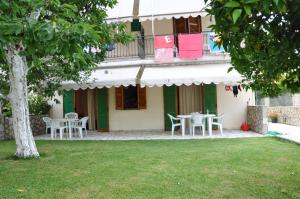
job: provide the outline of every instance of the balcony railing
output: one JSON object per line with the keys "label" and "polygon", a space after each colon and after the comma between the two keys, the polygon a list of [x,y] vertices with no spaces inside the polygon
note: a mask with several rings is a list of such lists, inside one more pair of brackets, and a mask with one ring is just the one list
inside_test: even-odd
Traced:
{"label": "balcony railing", "polygon": [[[154,55],[154,37],[152,36],[143,36],[145,37],[138,36],[132,41],[125,45],[119,43],[114,45],[114,49],[110,50],[112,51],[107,51],[106,56],[106,58],[111,59],[119,58],[138,57],[143,59],[147,57],[153,57]],[[209,47],[208,33],[202,32],[203,36],[203,47],[204,53],[208,53],[209,50],[208,45]],[[177,55],[177,53],[174,53],[175,58]]]}

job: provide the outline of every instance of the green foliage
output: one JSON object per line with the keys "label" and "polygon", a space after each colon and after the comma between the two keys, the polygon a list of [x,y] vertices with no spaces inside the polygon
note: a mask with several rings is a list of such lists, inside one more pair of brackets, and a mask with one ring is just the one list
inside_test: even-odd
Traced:
{"label": "green foliage", "polygon": [[32,95],[34,96],[30,96],[29,99],[28,103],[29,105],[29,110],[30,114],[37,115],[48,114],[51,107],[48,103],[47,97],[46,99],[45,97],[38,95]]}
{"label": "green foliage", "polygon": [[2,114],[6,117],[11,117],[12,115],[12,110],[11,106],[9,102],[5,102],[3,105]]}
{"label": "green foliage", "polygon": [[[17,48],[21,49],[21,54],[28,64],[29,69],[27,78],[30,91],[37,93],[44,93],[49,96],[53,95],[54,91],[60,87],[62,81],[70,80],[77,81],[82,81],[95,68],[96,64],[103,60],[105,55],[105,49],[102,47],[117,42],[126,42],[130,40],[131,36],[125,32],[125,24],[109,24],[105,22],[107,8],[112,7],[116,4],[116,0],[50,0],[46,1],[42,0],[0,0],[0,93],[8,94],[9,90],[9,80],[8,75],[9,67],[5,58],[5,54],[7,47],[12,45]],[[93,48],[101,49],[99,52],[93,53],[89,50],[83,50]]]}
{"label": "green foliage", "polygon": [[[48,98],[38,95],[30,95],[28,100],[29,110],[30,114],[35,115],[39,115],[48,114],[51,107],[48,103]],[[11,105],[7,100],[4,104],[3,109],[2,111],[4,116],[9,117],[13,116],[12,115],[12,109]]]}
{"label": "green foliage", "polygon": [[214,31],[222,33],[222,40],[227,51],[231,56],[232,63],[235,69],[245,76],[245,84],[252,89],[259,91],[264,95],[274,96],[286,91],[295,92],[299,92],[300,84],[300,1],[296,0],[237,0],[233,1],[229,0],[211,0],[207,10],[210,14],[215,16],[216,24],[212,26]]}

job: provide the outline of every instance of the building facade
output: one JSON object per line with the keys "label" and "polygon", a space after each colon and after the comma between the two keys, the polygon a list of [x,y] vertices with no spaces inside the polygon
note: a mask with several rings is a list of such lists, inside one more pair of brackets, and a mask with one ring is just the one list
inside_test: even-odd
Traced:
{"label": "building facade", "polygon": [[[189,114],[195,112],[225,114],[224,128],[233,129],[238,129],[242,123],[246,121],[247,105],[255,104],[253,92],[242,88],[241,84],[242,76],[235,71],[227,72],[231,66],[229,55],[221,49],[215,50],[215,46],[210,44],[211,33],[209,26],[214,23],[214,18],[203,12],[205,6],[204,1],[188,0],[184,6],[180,0],[170,1],[148,0],[120,0],[119,4],[113,9],[108,11],[108,22],[121,22],[127,23],[128,30],[137,36],[135,40],[126,45],[118,44],[113,44],[108,51],[106,60],[98,66],[87,83],[79,85],[73,82],[64,83],[65,92],[63,96],[56,96],[62,103],[53,105],[51,112],[51,118],[62,118],[66,112],[77,112],[80,117],[89,116],[89,129],[100,131],[157,131],[170,130],[171,124],[167,115]],[[161,45],[165,45],[168,49],[157,49]],[[182,45],[186,41],[186,46]]]}

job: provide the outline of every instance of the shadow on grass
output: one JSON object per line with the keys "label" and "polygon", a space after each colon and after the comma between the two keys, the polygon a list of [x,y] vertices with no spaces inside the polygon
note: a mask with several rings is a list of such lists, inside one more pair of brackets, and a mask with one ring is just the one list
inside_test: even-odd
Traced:
{"label": "shadow on grass", "polygon": [[48,156],[46,153],[39,153],[40,156],[38,157],[29,157],[27,158],[19,157],[15,155],[9,155],[4,157],[3,160],[10,160],[17,161],[21,161],[25,160],[23,161],[32,160],[41,160],[39,159],[44,158]]}

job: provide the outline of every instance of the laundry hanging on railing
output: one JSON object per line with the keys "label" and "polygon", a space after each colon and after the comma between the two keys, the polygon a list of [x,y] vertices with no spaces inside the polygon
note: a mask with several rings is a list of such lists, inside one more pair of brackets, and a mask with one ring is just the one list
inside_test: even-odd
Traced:
{"label": "laundry hanging on railing", "polygon": [[237,97],[239,91],[242,91],[242,89],[241,85],[234,85],[233,87],[232,85],[232,90],[234,97]]}
{"label": "laundry hanging on railing", "polygon": [[179,34],[178,36],[179,58],[188,59],[195,59],[199,58],[203,56],[203,36],[200,32],[199,34]]}
{"label": "laundry hanging on railing", "polygon": [[219,34],[217,34],[212,32],[208,34],[209,48],[210,52],[216,53],[221,52],[225,52],[223,45],[222,44],[219,48],[218,44],[221,42],[221,36],[223,35]]}
{"label": "laundry hanging on railing", "polygon": [[172,62],[174,57],[174,37],[170,35],[171,36],[155,36],[154,40],[155,56],[155,61],[161,63],[165,63]]}

